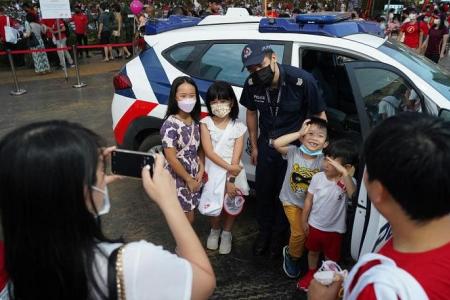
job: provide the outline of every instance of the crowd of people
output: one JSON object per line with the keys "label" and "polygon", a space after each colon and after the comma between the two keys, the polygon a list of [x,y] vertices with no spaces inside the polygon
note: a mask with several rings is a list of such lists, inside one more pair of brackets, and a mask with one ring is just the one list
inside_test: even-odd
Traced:
{"label": "crowd of people", "polygon": [[[0,140],[0,210],[4,241],[0,248],[0,263],[4,261],[4,269],[0,271],[5,299],[35,299],[37,294],[47,299],[147,299],[149,295],[156,299],[206,299],[213,293],[216,283],[214,272],[202,245],[191,226],[195,221],[195,209],[210,217],[211,229],[206,241],[206,248],[227,256],[232,250],[232,231],[237,215],[226,207],[244,205],[235,201],[249,192],[245,168],[241,161],[244,149],[244,135],[248,130],[252,165],[256,166],[256,214],[259,231],[253,246],[253,256],[283,254],[282,268],[289,278],[299,278],[298,288],[308,292],[310,299],[336,299],[343,285],[344,299],[446,299],[450,290],[450,238],[448,234],[450,223],[450,123],[432,116],[411,112],[389,117],[374,128],[362,146],[345,137],[331,138],[328,129],[326,107],[317,82],[311,74],[301,69],[278,63],[276,54],[265,41],[250,42],[242,51],[242,61],[249,73],[239,102],[230,84],[223,81],[214,82],[208,89],[205,100],[208,116],[200,118],[201,106],[199,92],[195,82],[188,76],[178,77],[172,82],[165,119],[160,131],[164,156],[156,153],[154,165],[143,167],[141,175],[145,193],[160,207],[176,242],[175,255],[147,241],[125,243],[104,237],[99,217],[110,211],[108,185],[121,177],[106,174],[107,165],[114,147],[106,147],[99,136],[82,126],[64,121],[47,121],[28,125],[14,130]],[[325,284],[315,274],[330,265],[336,270],[346,226],[347,203],[353,199],[359,183],[353,177],[360,158],[361,147],[365,166],[364,183],[373,205],[392,225],[392,237],[379,253],[363,256],[342,284],[344,271],[335,273]],[[246,124],[238,120],[239,103],[246,109]],[[300,260],[307,250],[308,270],[300,270]],[[331,261],[319,268],[320,255]]]}
{"label": "crowd of people", "polygon": [[397,16],[392,8],[387,15],[387,21],[385,16],[379,16],[377,20],[385,31],[386,35],[391,38],[395,38],[418,53],[424,55],[431,60],[436,63],[447,54],[448,37],[449,33],[448,27],[450,22],[449,4],[442,2],[439,4],[431,4],[424,7],[423,12],[414,7],[406,8]]}

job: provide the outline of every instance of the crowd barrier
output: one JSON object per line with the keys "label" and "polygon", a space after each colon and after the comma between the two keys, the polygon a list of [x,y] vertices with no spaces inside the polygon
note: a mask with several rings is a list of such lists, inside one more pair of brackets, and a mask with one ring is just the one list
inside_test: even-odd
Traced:
{"label": "crowd barrier", "polygon": [[[115,48],[133,46],[133,43],[128,43],[105,44],[85,45],[76,45],[60,48],[39,49],[19,50],[14,50],[0,51],[0,56],[7,55],[9,61],[12,74],[14,82],[14,86],[15,90],[10,91],[10,95],[17,96],[22,95],[28,92],[24,89],[20,88],[12,55],[23,54],[30,54],[40,52],[53,52],[69,50],[73,50],[73,59],[75,67],[76,75],[76,84],[72,85],[73,88],[81,88],[87,86],[87,84],[81,81],[79,68],[78,61],[78,57],[77,53],[78,49],[91,49],[109,47]],[[65,77],[67,81],[68,79],[67,70],[64,67]]]}

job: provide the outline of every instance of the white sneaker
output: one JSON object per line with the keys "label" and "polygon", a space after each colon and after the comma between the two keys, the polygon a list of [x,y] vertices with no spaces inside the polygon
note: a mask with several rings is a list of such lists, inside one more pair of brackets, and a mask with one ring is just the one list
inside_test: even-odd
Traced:
{"label": "white sneaker", "polygon": [[232,244],[232,236],[231,232],[223,231],[221,235],[221,240],[219,250],[219,254],[228,254],[231,252]]}
{"label": "white sneaker", "polygon": [[219,239],[221,230],[219,229],[211,229],[210,233],[207,239],[207,249],[213,250],[217,250],[219,246]]}

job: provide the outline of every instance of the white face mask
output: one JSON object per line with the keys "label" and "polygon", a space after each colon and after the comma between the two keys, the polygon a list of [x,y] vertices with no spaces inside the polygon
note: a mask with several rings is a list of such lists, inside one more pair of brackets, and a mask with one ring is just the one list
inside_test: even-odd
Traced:
{"label": "white face mask", "polygon": [[436,19],[435,18],[434,23],[437,27],[440,23],[440,20],[439,19]]}
{"label": "white face mask", "polygon": [[106,185],[104,190],[103,190],[95,186],[92,186],[92,189],[103,194],[104,195],[103,202],[103,207],[99,209],[97,207],[97,216],[105,215],[105,214],[109,213],[111,207],[109,195],[107,186]]}
{"label": "white face mask", "polygon": [[196,98],[187,98],[187,97],[177,101],[178,108],[179,107],[183,112],[190,113],[191,113],[195,106],[196,102]]}
{"label": "white face mask", "polygon": [[409,19],[412,21],[416,20],[417,16],[417,14],[409,14]]}
{"label": "white face mask", "polygon": [[214,115],[220,118],[223,118],[228,115],[231,111],[231,107],[229,103],[216,103],[211,105],[211,110]]}

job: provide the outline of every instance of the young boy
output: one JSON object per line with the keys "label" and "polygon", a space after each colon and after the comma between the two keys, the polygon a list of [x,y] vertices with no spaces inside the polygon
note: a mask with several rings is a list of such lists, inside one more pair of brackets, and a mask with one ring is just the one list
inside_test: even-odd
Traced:
{"label": "young boy", "polygon": [[353,177],[354,169],[358,156],[358,150],[353,142],[349,140],[339,140],[330,144],[325,151],[324,170],[314,175],[309,186],[305,201],[302,218],[304,231],[307,236],[306,247],[309,250],[308,255],[308,272],[298,281],[298,288],[307,291],[309,285],[318,266],[320,252],[324,253],[326,259],[332,260],[336,262],[340,260],[341,245],[343,236],[346,230],[346,214],[347,204],[349,200],[353,195],[356,189],[356,181]]}
{"label": "young boy", "polygon": [[[302,226],[302,212],[305,196],[310,182],[314,174],[319,172],[323,160],[322,149],[327,146],[327,124],[325,120],[316,117],[312,117],[305,121],[300,131],[285,135],[280,137],[274,141],[274,146],[278,152],[282,154],[284,159],[287,159],[287,166],[286,173],[280,194],[280,199],[283,204],[284,211],[290,224],[290,233],[289,245],[283,248],[283,268],[287,276],[291,278],[296,278],[300,275],[299,258],[303,255],[305,236]],[[301,144],[300,148],[289,144],[298,140]]]}
{"label": "young boy", "polygon": [[[448,299],[450,294],[450,200],[450,123],[439,118],[417,113],[404,113],[386,120],[376,127],[365,141],[364,158],[366,169],[364,176],[364,183],[372,204],[390,223],[392,230],[392,237],[381,249],[379,253],[393,260],[397,266],[412,275],[422,287],[429,299]],[[336,298],[342,282],[336,281],[327,287],[313,280],[310,287],[308,299],[328,300]],[[392,291],[403,283],[392,281],[389,285],[381,283],[369,284],[358,293],[357,299],[388,299],[379,295],[379,289]],[[361,273],[353,278],[347,278],[344,293],[349,293],[365,273]],[[383,274],[376,278],[383,279]],[[399,299],[394,293],[394,299]]]}

